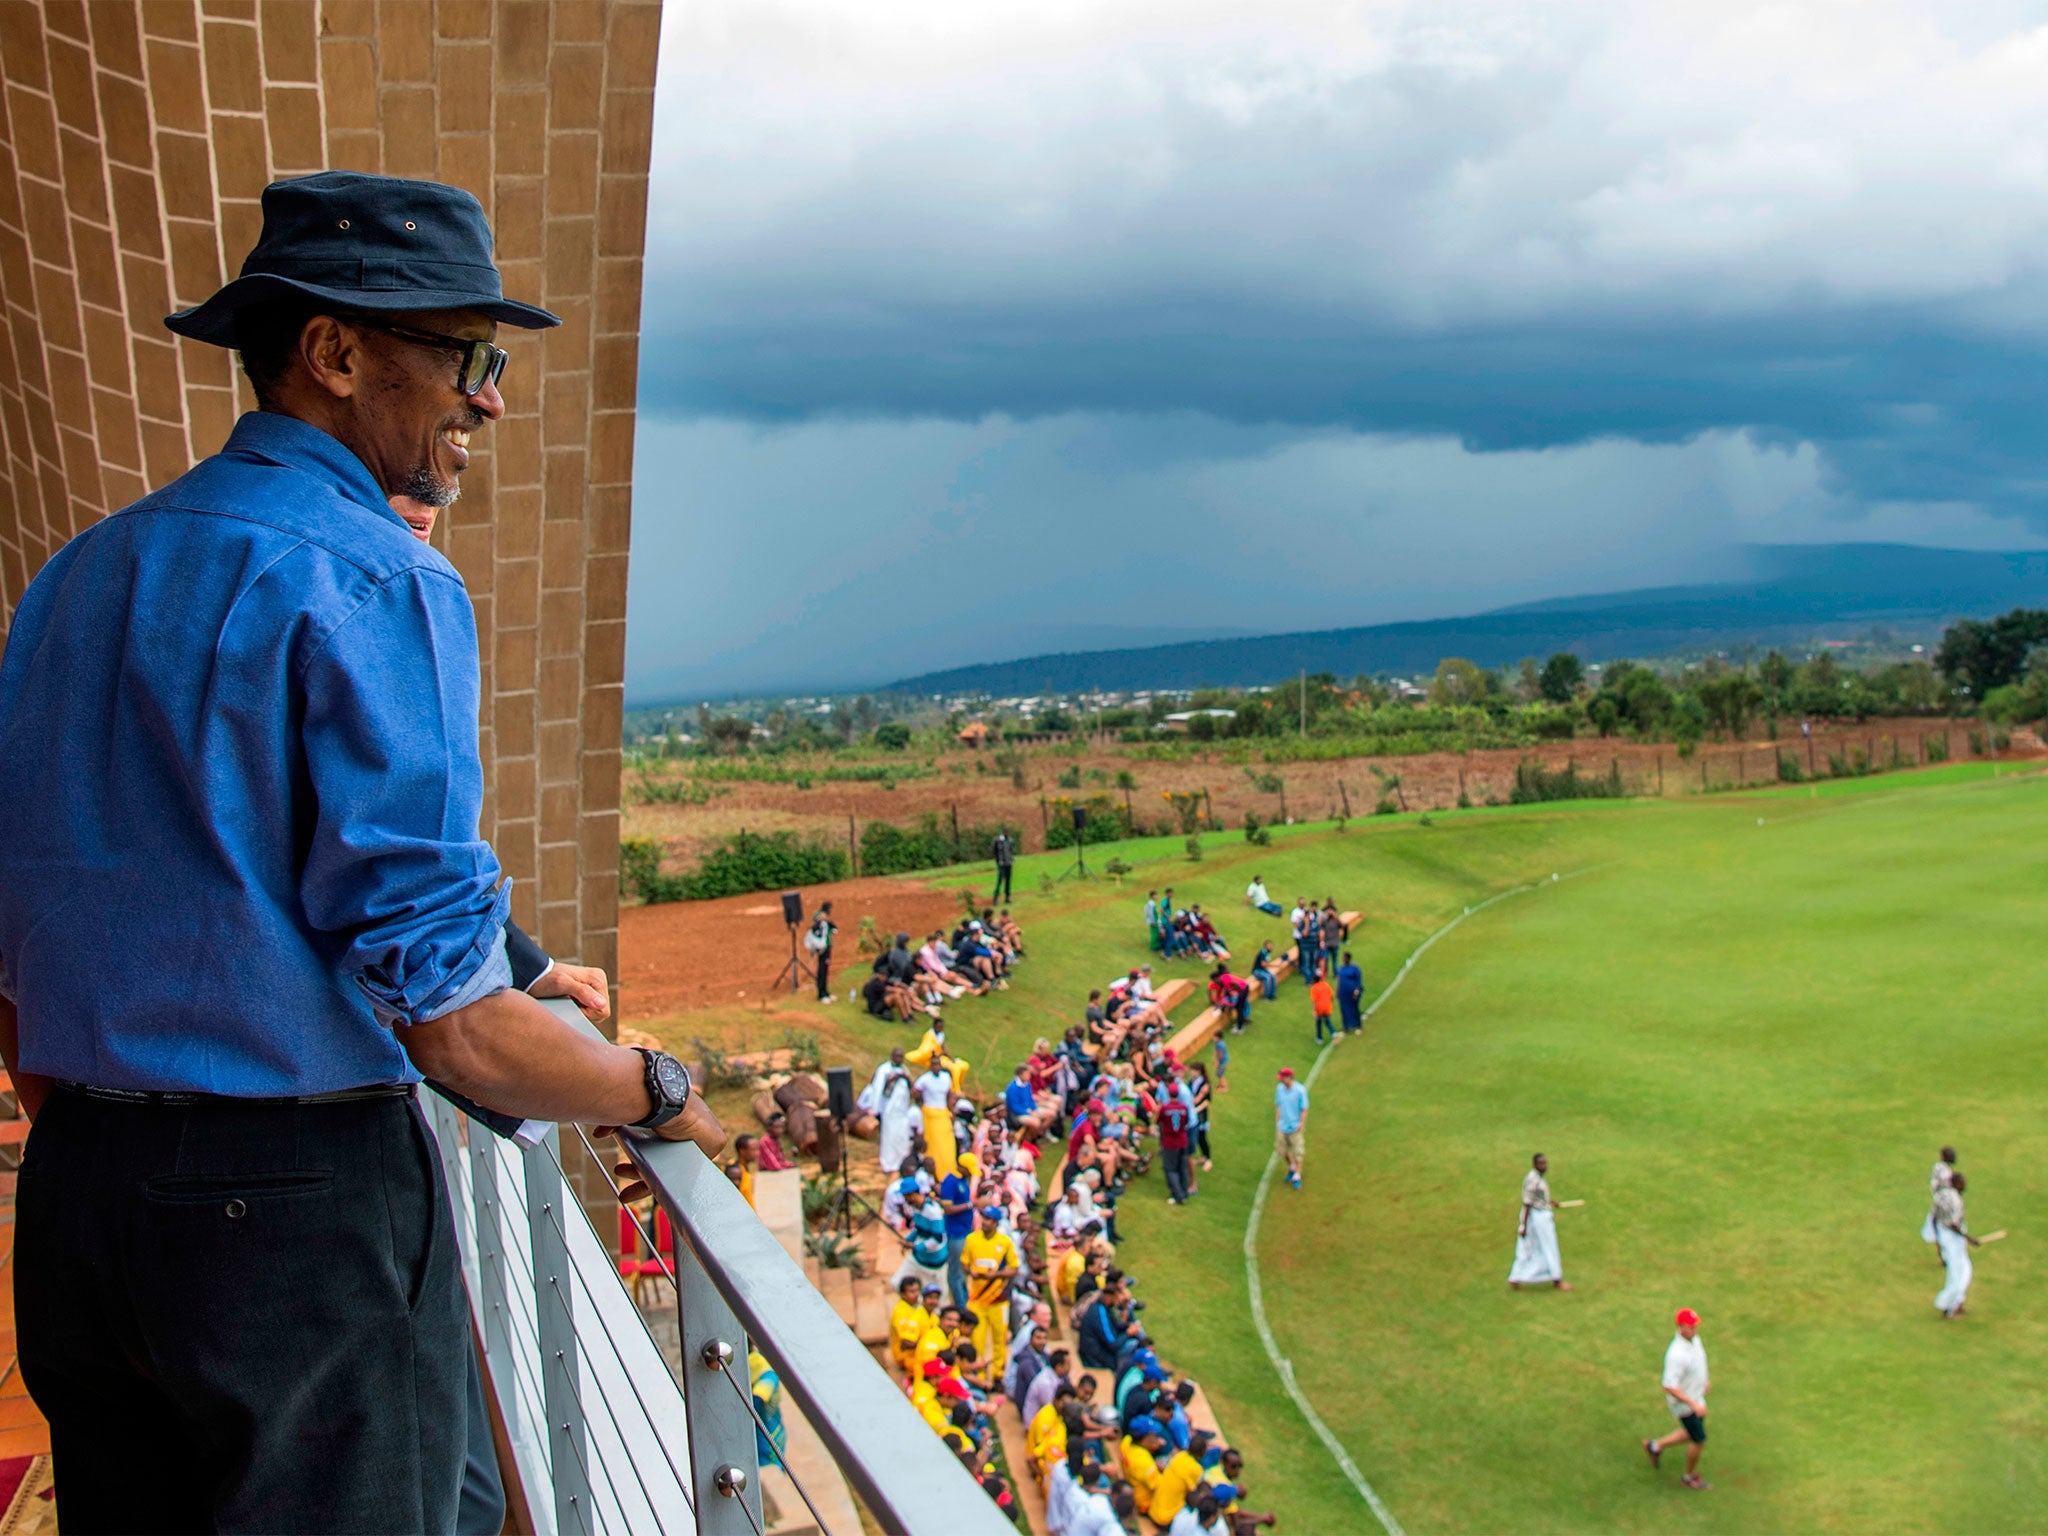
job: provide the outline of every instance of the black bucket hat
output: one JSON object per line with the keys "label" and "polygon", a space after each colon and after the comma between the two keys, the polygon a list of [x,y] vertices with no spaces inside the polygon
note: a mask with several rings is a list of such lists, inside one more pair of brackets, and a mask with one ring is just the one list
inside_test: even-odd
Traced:
{"label": "black bucket hat", "polygon": [[470,192],[442,184],[339,170],[270,183],[262,194],[263,231],[237,277],[199,306],[167,316],[165,325],[179,335],[228,348],[236,347],[235,316],[245,306],[300,296],[359,312],[474,309],[512,326],[535,330],[560,325],[559,317],[543,309],[506,299],[492,256],[492,236],[481,204]]}

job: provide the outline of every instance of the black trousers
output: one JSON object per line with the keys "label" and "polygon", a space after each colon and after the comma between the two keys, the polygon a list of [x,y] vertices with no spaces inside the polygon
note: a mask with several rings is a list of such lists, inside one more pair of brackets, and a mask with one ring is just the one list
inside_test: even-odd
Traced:
{"label": "black trousers", "polygon": [[996,867],[996,878],[994,892],[991,898],[992,904],[998,904],[1011,899],[1012,865],[999,863]]}
{"label": "black trousers", "polygon": [[815,964],[816,996],[821,1001],[829,996],[829,976],[831,965],[831,951],[828,949],[815,955]]}
{"label": "black trousers", "polygon": [[410,1096],[320,1105],[241,1104],[215,1099],[191,1106],[114,1103],[60,1088],[41,1112],[26,1146],[18,1187],[15,1285],[21,1368],[29,1393],[49,1422],[66,1534],[119,1531],[451,1532],[464,1472],[470,1339],[452,1223],[432,1136]]}
{"label": "black trousers", "polygon": [[1190,1161],[1189,1152],[1186,1147],[1176,1148],[1162,1148],[1161,1153],[1164,1177],[1170,1198],[1184,1202],[1188,1197]]}

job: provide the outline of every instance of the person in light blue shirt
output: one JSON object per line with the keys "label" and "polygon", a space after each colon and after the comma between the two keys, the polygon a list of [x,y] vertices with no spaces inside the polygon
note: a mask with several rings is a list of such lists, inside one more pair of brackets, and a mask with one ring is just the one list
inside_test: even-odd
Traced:
{"label": "person in light blue shirt", "polygon": [[263,234],[234,282],[165,323],[184,338],[237,351],[257,401],[218,454],[68,542],[23,593],[0,665],[0,1054],[33,1127],[21,1168],[14,1278],[23,1382],[48,1421],[67,1525],[80,1529],[453,1530],[467,1439],[469,1322],[440,1160],[413,1091],[423,1077],[499,1116],[629,1127],[718,1149],[724,1137],[672,1057],[622,1048],[570,1027],[517,987],[505,945],[510,886],[480,830],[479,657],[470,600],[454,567],[416,536],[391,502],[452,503],[475,435],[505,414],[496,326],[548,327],[556,317],[504,297],[482,208],[470,193],[430,183],[336,172],[275,183],[263,193]]}
{"label": "person in light blue shirt", "polygon": [[1305,1148],[1305,1121],[1309,1106],[1309,1094],[1305,1086],[1297,1082],[1292,1068],[1284,1066],[1279,1069],[1274,1099],[1276,1115],[1276,1148],[1288,1163],[1287,1183],[1298,1191],[1302,1186],[1302,1167]]}

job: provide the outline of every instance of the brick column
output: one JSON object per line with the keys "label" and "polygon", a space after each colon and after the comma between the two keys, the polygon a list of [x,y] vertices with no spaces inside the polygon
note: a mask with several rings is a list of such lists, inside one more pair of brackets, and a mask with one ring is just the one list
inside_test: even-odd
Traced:
{"label": "brick column", "polygon": [[564,315],[560,331],[508,335],[507,419],[487,435],[436,538],[469,582],[483,647],[486,832],[515,882],[515,913],[556,955],[615,970],[621,694],[640,277],[660,0],[91,0],[0,0],[0,300],[0,641],[26,583],[64,540],[215,450],[250,399],[229,353],[170,336],[161,317],[209,295],[255,242],[266,181],[330,167],[441,179],[474,191],[491,215],[508,292]]}

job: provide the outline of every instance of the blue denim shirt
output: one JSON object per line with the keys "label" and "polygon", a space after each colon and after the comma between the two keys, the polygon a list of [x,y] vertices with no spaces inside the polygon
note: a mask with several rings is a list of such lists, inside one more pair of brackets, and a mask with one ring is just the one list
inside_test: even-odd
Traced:
{"label": "blue denim shirt", "polygon": [[510,893],[491,848],[480,839],[479,666],[473,614],[459,574],[396,516],[364,464],[330,435],[288,416],[244,415],[221,453],[73,539],[47,563],[21,600],[0,666],[0,990],[18,1002],[22,1069],[96,1086],[254,1096],[304,1094],[418,1079],[389,1026],[433,1018],[509,984],[502,932]]}

